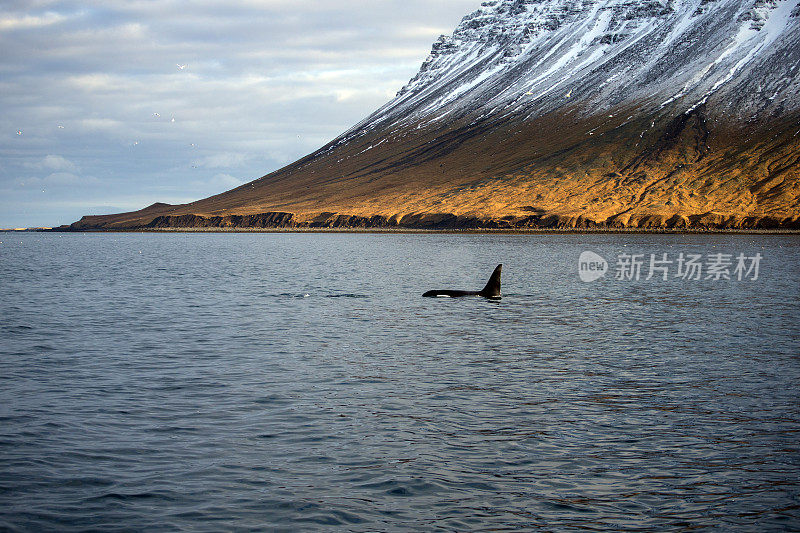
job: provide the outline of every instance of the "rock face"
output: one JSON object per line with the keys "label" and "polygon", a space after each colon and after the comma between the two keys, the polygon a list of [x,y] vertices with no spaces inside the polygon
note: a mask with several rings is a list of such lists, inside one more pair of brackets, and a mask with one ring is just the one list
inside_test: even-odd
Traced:
{"label": "rock face", "polygon": [[389,103],[318,151],[278,171],[220,195],[180,206],[157,204],[133,213],[82,218],[72,229],[117,229],[143,227],[312,227],[531,228],[539,227],[732,228],[800,228],[800,2],[791,0],[495,0],[466,16],[451,35],[439,37],[417,75]]}

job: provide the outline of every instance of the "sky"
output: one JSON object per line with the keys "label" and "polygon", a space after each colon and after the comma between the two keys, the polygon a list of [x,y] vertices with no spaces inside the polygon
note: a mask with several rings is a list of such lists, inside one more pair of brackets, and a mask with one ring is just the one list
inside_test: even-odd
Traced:
{"label": "sky", "polygon": [[462,17],[480,6],[480,0],[194,0],[104,0],[100,1],[0,0],[0,228],[52,226],[72,223],[87,214],[104,214],[140,209],[155,202],[184,203],[219,193],[274,171],[319,148],[389,100],[416,73],[439,34],[450,34]]}

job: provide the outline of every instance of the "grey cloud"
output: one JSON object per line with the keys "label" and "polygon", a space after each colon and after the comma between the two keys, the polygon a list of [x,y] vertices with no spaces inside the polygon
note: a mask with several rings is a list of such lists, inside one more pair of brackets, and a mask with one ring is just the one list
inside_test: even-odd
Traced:
{"label": "grey cloud", "polygon": [[62,156],[56,155],[48,155],[38,161],[32,162],[24,162],[23,166],[34,169],[65,170],[73,171],[77,169],[75,164]]}
{"label": "grey cloud", "polygon": [[223,152],[207,156],[195,161],[193,165],[197,167],[216,168],[222,168],[241,167],[247,160],[249,155],[241,153]]}
{"label": "grey cloud", "polygon": [[36,176],[18,179],[16,184],[21,187],[29,187],[36,188],[46,186],[66,186],[94,184],[100,183],[98,179],[92,176],[84,176],[69,172],[62,171],[51,173],[43,177]]}
{"label": "grey cloud", "polygon": [[[158,201],[179,203],[221,192],[241,182],[262,176],[318,148],[386,102],[414,75],[439,33],[449,32],[462,16],[479,5],[479,0],[401,1],[220,1],[73,1],[5,1],[0,28],[0,189],[13,191],[0,199],[0,227],[15,225],[46,225],[72,222],[96,206],[130,209]],[[78,178],[56,203],[32,186],[11,186],[26,178],[44,180],[61,172]]]}

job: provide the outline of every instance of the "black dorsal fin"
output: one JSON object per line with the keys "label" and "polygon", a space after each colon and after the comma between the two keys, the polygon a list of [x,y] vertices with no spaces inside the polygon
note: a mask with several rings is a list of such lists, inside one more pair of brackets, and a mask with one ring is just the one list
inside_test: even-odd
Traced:
{"label": "black dorsal fin", "polygon": [[501,296],[501,276],[502,264],[498,264],[486,285],[480,293],[481,296],[492,298]]}

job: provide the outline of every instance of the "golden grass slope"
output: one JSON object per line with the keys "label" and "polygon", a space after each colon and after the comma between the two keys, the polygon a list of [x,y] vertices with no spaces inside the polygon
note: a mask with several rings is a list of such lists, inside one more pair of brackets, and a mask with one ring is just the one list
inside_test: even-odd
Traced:
{"label": "golden grass slope", "polygon": [[71,229],[119,229],[149,227],[231,226],[288,227],[318,226],[509,227],[760,228],[800,228],[800,121],[796,115],[768,123],[730,124],[709,118],[702,106],[687,114],[675,115],[666,110],[656,116],[637,117],[636,109],[618,109],[597,117],[577,107],[528,120],[511,117],[495,117],[472,123],[420,124],[359,135],[344,143],[334,142],[292,165],[225,193],[185,205],[158,204],[134,213],[87,217],[72,225]]}

